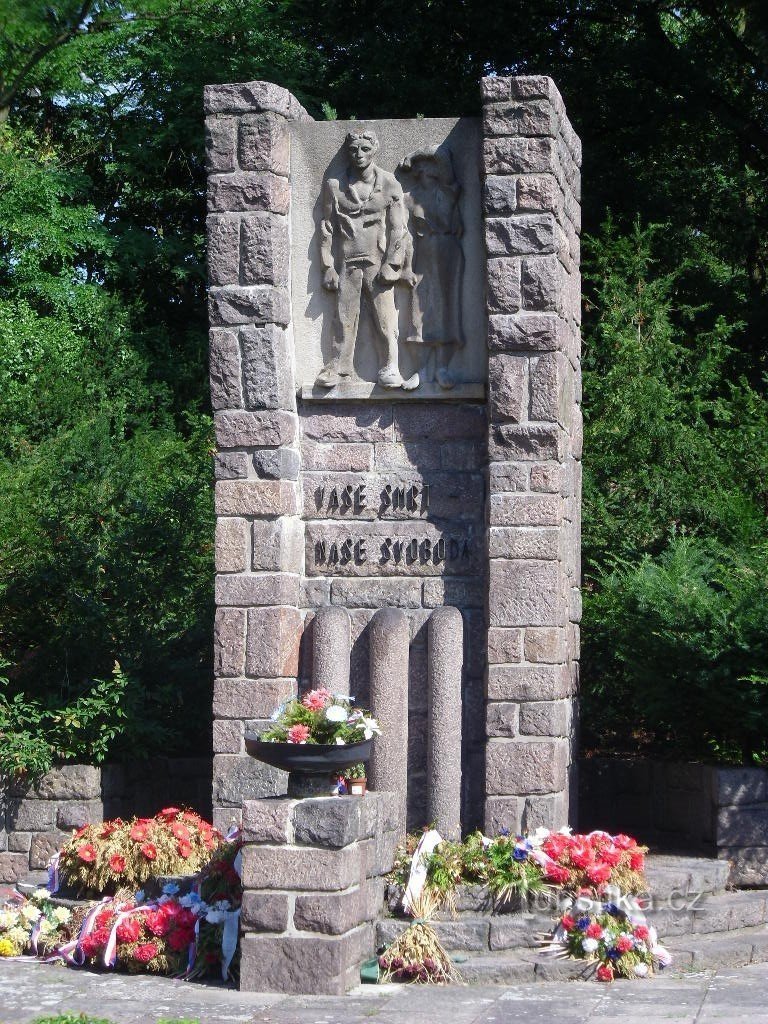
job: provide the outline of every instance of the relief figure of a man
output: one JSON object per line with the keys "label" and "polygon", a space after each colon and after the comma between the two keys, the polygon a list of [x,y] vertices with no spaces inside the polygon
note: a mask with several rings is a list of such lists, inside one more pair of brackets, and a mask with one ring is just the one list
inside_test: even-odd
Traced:
{"label": "relief figure of a man", "polygon": [[407,235],[403,191],[395,176],[375,164],[374,159],[379,149],[379,139],[371,129],[349,132],[345,142],[350,164],[344,174],[325,179],[322,201],[322,220],[320,226],[320,250],[324,289],[337,293],[337,313],[332,355],[317,377],[316,385],[331,388],[354,374],[353,364],[362,302],[368,303],[383,350],[377,380],[380,385],[391,388],[412,388],[418,386],[418,375],[405,382],[400,373],[398,353],[398,317],[394,294],[395,285],[402,277]]}

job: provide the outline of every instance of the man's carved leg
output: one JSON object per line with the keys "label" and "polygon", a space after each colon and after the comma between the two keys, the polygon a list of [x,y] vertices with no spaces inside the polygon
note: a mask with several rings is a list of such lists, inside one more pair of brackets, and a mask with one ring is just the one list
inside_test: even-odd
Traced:
{"label": "man's carved leg", "polygon": [[344,267],[339,276],[339,286],[337,296],[337,313],[333,354],[318,376],[316,383],[323,387],[332,387],[339,383],[342,378],[352,375],[355,343],[358,329],[363,274],[361,269],[356,267]]}
{"label": "man's carved leg", "polygon": [[394,286],[374,280],[369,285],[369,293],[378,330],[386,346],[387,356],[385,364],[380,370],[378,376],[378,383],[384,387],[395,388],[401,387],[409,391],[418,386],[419,380],[417,373],[406,382],[400,374],[399,365],[398,338],[398,316],[394,298]]}

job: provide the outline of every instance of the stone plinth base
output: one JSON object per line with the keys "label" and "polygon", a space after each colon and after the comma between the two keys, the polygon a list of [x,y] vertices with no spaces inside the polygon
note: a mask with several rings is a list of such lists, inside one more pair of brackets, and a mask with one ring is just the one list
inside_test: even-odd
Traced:
{"label": "stone plinth base", "polygon": [[241,921],[242,960],[240,986],[242,990],[313,994],[341,994],[358,982],[359,964],[374,953],[374,925],[382,910],[384,876],[391,868],[399,834],[397,830],[398,810],[395,794],[370,792],[364,797],[324,797],[295,800],[280,797],[249,801],[243,803],[243,832],[242,879],[244,888]]}

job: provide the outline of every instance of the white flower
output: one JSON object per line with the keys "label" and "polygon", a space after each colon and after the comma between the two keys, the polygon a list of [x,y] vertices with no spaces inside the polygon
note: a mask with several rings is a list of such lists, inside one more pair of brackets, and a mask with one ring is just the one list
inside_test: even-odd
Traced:
{"label": "white flower", "polygon": [[40,935],[46,935],[55,930],[55,924],[44,917],[40,923]]}
{"label": "white flower", "polygon": [[337,704],[330,704],[325,711],[325,716],[328,721],[339,723],[347,721],[347,709]]}
{"label": "white flower", "polygon": [[585,953],[591,953],[596,951],[598,947],[598,942],[596,939],[587,937],[582,940],[582,948]]}
{"label": "white flower", "polygon": [[649,974],[649,969],[647,965],[643,963],[639,963],[635,965],[634,970],[635,975],[639,977],[645,977]]}
{"label": "white flower", "polygon": [[41,917],[41,909],[28,903],[21,908],[20,913],[25,920],[29,922],[35,922]]}
{"label": "white flower", "polygon": [[370,740],[375,735],[381,735],[381,730],[376,720],[371,717],[361,716],[360,725],[363,728],[365,740]]}
{"label": "white flower", "polygon": [[549,829],[542,827],[538,827],[528,838],[532,848],[536,849],[540,848],[549,836],[551,834]]}
{"label": "white flower", "polygon": [[29,936],[27,930],[21,927],[14,927],[8,931],[8,937],[15,945],[23,947],[27,943]]}
{"label": "white flower", "polygon": [[31,894],[31,899],[37,901],[42,901],[49,900],[51,895],[48,889],[44,888],[38,888]]}
{"label": "white flower", "polygon": [[338,745],[346,745],[346,741],[342,738],[338,736],[335,740],[335,744]]}
{"label": "white flower", "polygon": [[71,916],[71,912],[67,907],[58,906],[53,909],[52,914],[53,919],[59,924],[63,924],[69,921]]}
{"label": "white flower", "polygon": [[7,930],[14,927],[18,921],[18,913],[9,910],[0,911],[0,930]]}

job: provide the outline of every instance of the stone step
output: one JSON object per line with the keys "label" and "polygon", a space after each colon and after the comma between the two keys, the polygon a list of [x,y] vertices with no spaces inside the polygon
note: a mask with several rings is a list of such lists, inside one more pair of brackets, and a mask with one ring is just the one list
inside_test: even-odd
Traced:
{"label": "stone step", "polygon": [[650,854],[646,860],[645,875],[650,893],[656,898],[663,898],[687,893],[716,894],[726,890],[730,868],[728,861],[699,857],[690,857],[667,854]]}
{"label": "stone step", "polygon": [[[647,913],[649,922],[654,925],[662,939],[694,934],[718,934],[766,924],[768,920],[768,890],[745,890],[713,895],[673,895],[664,899],[655,898]],[[535,949],[540,938],[552,929],[556,913],[539,912],[531,915],[516,913],[497,914],[483,913],[460,913],[453,919],[445,918],[431,922],[444,948],[455,951],[483,952],[511,949]],[[407,918],[385,918],[377,925],[377,944],[385,945],[394,940],[410,924]]]}
{"label": "stone step", "polygon": [[[511,950],[499,952],[489,952],[460,958],[456,965],[463,980],[469,984],[506,985],[521,983],[575,980],[593,980],[595,965],[529,950]],[[743,966],[768,961],[768,928],[763,926],[756,928],[745,928],[717,936],[704,935],[673,939],[665,944],[675,958],[669,971],[674,974],[713,969]]]}

